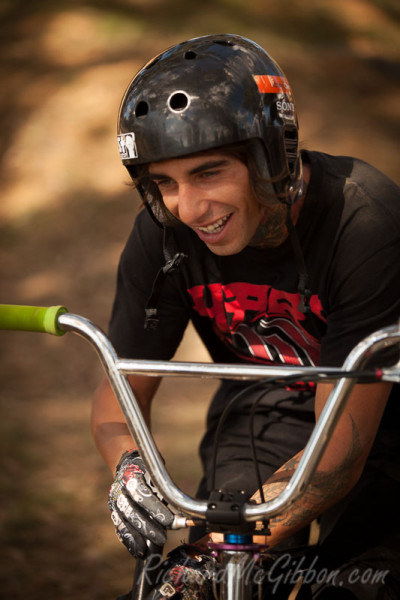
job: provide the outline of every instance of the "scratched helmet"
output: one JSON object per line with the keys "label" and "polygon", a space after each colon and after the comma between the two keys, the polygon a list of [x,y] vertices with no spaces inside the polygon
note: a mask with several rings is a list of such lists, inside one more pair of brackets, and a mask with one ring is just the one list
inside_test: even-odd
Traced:
{"label": "scratched helmet", "polygon": [[[118,124],[118,142],[122,161],[134,179],[140,175],[140,165],[171,159],[242,142],[252,142],[259,171],[262,177],[271,182],[273,194],[287,202],[295,199],[301,187],[302,173],[298,142],[298,125],[293,96],[286,77],[275,61],[257,44],[240,36],[224,34],[199,37],[179,44],[161,53],[143,67],[130,83],[121,102]],[[138,188],[156,220],[162,220],[150,188],[139,184]]]}

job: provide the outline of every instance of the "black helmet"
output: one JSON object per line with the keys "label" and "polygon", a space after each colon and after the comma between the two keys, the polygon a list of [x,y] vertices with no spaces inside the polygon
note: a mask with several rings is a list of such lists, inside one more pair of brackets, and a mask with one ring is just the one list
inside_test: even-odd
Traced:
{"label": "black helmet", "polygon": [[[298,145],[298,125],[293,96],[285,75],[275,61],[257,44],[240,36],[224,34],[200,37],[178,44],[155,57],[132,80],[121,103],[118,125],[118,139],[121,158],[132,177],[137,177],[139,165],[180,157],[249,140],[258,140],[257,146],[262,149],[259,169],[263,175],[272,179],[274,193],[287,201],[295,198],[301,186],[301,162]],[[145,200],[151,201],[138,186]]]}

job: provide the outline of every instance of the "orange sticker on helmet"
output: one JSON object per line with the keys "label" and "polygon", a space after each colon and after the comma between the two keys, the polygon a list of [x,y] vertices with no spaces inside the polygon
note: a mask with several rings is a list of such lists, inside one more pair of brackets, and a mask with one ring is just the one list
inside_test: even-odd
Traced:
{"label": "orange sticker on helmet", "polygon": [[284,77],[272,75],[253,75],[254,79],[256,83],[260,93],[284,93],[291,96],[291,89],[289,84],[286,78]]}

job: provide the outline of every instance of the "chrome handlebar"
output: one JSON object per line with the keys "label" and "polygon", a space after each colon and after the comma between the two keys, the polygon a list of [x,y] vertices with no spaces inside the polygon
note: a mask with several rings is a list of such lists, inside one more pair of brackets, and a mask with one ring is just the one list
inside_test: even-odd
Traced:
{"label": "chrome handlebar", "polygon": [[[363,340],[350,352],[341,369],[306,367],[274,367],[254,365],[237,365],[120,359],[106,335],[91,322],[80,316],[66,313],[58,316],[58,325],[61,330],[74,332],[84,338],[95,348],[119,402],[130,431],[137,444],[139,452],[154,482],[164,497],[175,510],[191,517],[204,519],[208,508],[207,501],[194,499],[180,490],[169,476],[126,377],[130,374],[157,376],[194,377],[249,380],[292,376],[311,377],[323,374],[327,382],[333,373],[343,372],[343,377],[337,380],[306,446],[295,472],[285,488],[276,498],[258,505],[246,504],[243,511],[243,518],[248,521],[266,520],[286,510],[304,493],[316,469],[356,380],[346,377],[346,373],[362,369],[369,357],[384,348],[400,343],[400,323],[375,332]],[[380,371],[381,381],[400,382],[400,362],[394,366]],[[177,518],[176,527],[184,527],[187,520]]]}

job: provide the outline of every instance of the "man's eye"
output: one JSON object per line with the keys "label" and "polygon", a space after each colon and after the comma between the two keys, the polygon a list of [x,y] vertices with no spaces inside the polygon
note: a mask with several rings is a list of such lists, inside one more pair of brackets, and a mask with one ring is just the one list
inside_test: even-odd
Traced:
{"label": "man's eye", "polygon": [[154,181],[159,188],[165,188],[171,185],[172,184],[172,180],[170,179],[162,179]]}
{"label": "man's eye", "polygon": [[211,171],[206,171],[201,174],[203,178],[208,178],[212,177],[216,175],[218,175],[219,171],[215,170]]}

